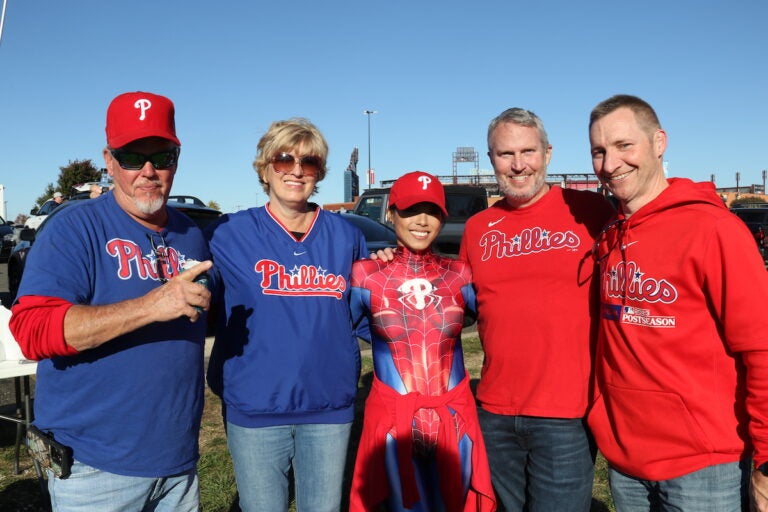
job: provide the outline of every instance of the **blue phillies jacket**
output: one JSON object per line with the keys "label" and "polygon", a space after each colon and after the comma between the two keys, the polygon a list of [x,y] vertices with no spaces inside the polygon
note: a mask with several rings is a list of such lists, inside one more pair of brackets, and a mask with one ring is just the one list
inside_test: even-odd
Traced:
{"label": "blue phillies jacket", "polygon": [[207,231],[215,269],[220,278],[219,297],[220,310],[217,321],[216,338],[209,367],[208,381],[213,391],[222,397],[225,417],[230,422],[245,427],[316,423],[345,423],[353,420],[354,402],[360,368],[360,356],[356,338],[353,334],[349,306],[351,265],[356,260],[367,256],[364,237],[358,229],[335,214],[318,209],[314,222],[299,241],[273,217],[267,207],[259,207],[224,216]]}

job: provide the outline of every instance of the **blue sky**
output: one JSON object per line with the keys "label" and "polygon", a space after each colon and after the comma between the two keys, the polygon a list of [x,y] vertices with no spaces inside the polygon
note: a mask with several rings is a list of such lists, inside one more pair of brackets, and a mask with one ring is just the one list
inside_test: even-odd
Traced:
{"label": "blue sky", "polygon": [[[106,106],[113,97],[125,91],[145,90],[167,95],[175,102],[182,153],[173,192],[217,201],[227,212],[266,202],[251,165],[257,141],[272,121],[297,116],[307,117],[319,127],[330,143],[329,172],[315,200],[321,203],[343,201],[343,174],[354,146],[359,148],[361,173],[368,165],[366,108],[379,111],[371,119],[371,160],[378,179],[393,179],[412,169],[450,175],[454,150],[469,145],[481,152],[480,169],[490,170],[485,145],[486,124],[501,111],[513,105],[530,109],[544,119],[554,150],[549,172],[591,172],[586,124],[593,105],[615,93],[637,94],[652,103],[669,135],[668,174],[707,181],[713,173],[719,186],[735,186],[735,172],[741,172],[741,184],[762,183],[761,171],[768,168],[768,3],[763,0],[648,0],[640,2],[548,0],[532,1],[387,0],[266,2],[258,1],[135,0],[131,2],[8,0],[0,57],[0,184],[4,184],[8,218],[24,213],[69,160],[90,158],[101,167]],[[472,166],[460,163],[458,172],[468,174]]]}

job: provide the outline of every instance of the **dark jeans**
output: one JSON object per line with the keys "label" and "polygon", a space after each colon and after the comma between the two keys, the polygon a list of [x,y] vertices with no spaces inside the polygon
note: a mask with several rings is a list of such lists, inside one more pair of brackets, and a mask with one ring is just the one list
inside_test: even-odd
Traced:
{"label": "dark jeans", "polygon": [[706,467],[700,470],[672,479],[661,481],[653,481],[641,480],[621,473],[613,469],[609,471],[611,490],[617,512],[739,512],[748,510],[748,491],[752,466],[747,462],[734,462]]}
{"label": "dark jeans", "polygon": [[508,512],[586,512],[590,511],[594,468],[594,458],[591,440],[582,419],[566,419],[497,415],[478,408],[478,416],[486,444],[493,485],[499,500]]}

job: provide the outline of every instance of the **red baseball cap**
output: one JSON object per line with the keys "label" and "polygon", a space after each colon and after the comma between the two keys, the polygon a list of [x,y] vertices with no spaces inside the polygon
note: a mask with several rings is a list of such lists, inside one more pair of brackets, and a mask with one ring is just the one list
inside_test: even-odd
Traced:
{"label": "red baseball cap", "polygon": [[402,210],[421,202],[426,202],[434,204],[439,207],[446,217],[448,216],[445,201],[445,194],[444,187],[436,177],[430,174],[420,171],[415,171],[406,174],[395,181],[390,190],[389,201],[389,207],[395,207]]}
{"label": "red baseball cap", "polygon": [[132,92],[122,94],[113,99],[108,108],[106,125],[107,145],[112,148],[119,148],[139,139],[150,137],[158,137],[170,140],[180,146],[180,142],[176,135],[174,115],[176,111],[171,100],[166,97],[146,92]]}

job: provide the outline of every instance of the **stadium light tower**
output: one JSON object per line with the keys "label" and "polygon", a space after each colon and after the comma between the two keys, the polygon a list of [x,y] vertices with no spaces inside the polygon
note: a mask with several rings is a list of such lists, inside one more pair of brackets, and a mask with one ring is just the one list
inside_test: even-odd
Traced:
{"label": "stadium light tower", "polygon": [[2,35],[5,17],[6,10],[7,0],[3,0],[2,9],[0,13],[0,43],[2,40]]}
{"label": "stadium light tower", "polygon": [[367,116],[368,138],[368,163],[367,174],[368,188],[370,189],[372,178],[371,174],[372,170],[371,165],[371,130],[370,119],[372,114],[376,114],[379,112],[375,110],[364,110],[363,113]]}

